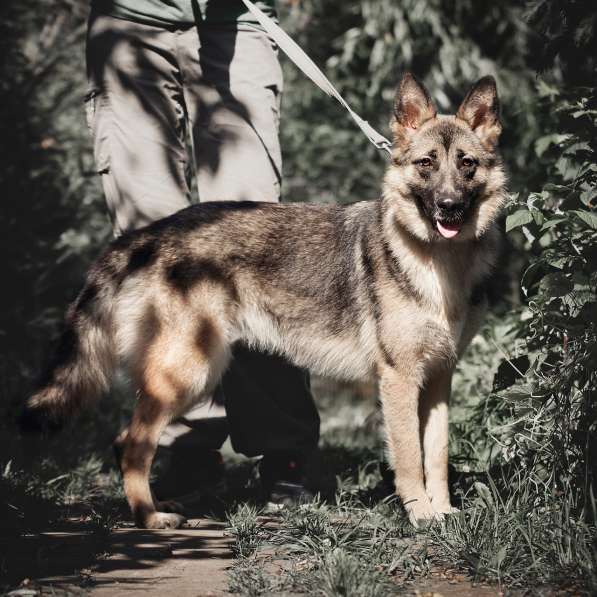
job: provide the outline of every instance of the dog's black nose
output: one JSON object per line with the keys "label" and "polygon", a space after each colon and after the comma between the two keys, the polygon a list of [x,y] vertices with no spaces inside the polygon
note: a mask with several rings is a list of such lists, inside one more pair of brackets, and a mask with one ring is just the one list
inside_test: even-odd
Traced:
{"label": "dog's black nose", "polygon": [[441,209],[446,212],[453,212],[458,210],[462,208],[464,204],[463,200],[459,200],[452,197],[446,196],[448,197],[442,197],[437,200],[437,206]]}

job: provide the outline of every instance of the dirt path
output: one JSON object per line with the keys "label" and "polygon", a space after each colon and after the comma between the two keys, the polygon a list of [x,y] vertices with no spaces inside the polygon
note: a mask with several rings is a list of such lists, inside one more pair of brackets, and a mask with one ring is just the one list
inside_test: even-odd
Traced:
{"label": "dirt path", "polygon": [[[135,595],[146,597],[217,597],[229,595],[227,569],[233,564],[231,548],[233,539],[224,533],[225,523],[203,518],[189,519],[188,528],[169,531],[149,531],[131,527],[115,529],[103,537],[73,528],[59,532],[47,532],[29,536],[11,545],[0,540],[0,549],[11,549],[14,557],[22,566],[22,573],[28,570],[33,580],[21,585],[13,595],[21,597],[49,596],[58,597],[128,597]],[[416,597],[495,597],[503,594],[495,587],[476,586],[457,572],[444,570],[431,573],[427,578],[415,580],[400,589],[399,594]],[[288,560],[276,558],[275,549],[269,556],[267,547],[264,551],[263,565],[268,569],[279,568],[278,575],[288,567]]]}
{"label": "dirt path", "polygon": [[189,528],[170,531],[146,531],[135,529],[121,529],[113,532],[110,547],[111,556],[99,562],[93,574],[92,597],[119,597],[134,591],[147,597],[168,595],[179,597],[213,596],[223,594],[227,585],[226,569],[230,564],[232,555],[230,549],[231,539],[224,536],[224,524],[206,520],[195,519],[190,521]]}
{"label": "dirt path", "polygon": [[[227,589],[226,569],[231,563],[232,554],[230,549],[231,539],[224,535],[225,524],[205,519],[190,519],[188,528],[169,531],[151,531],[128,528],[115,529],[99,545],[95,544],[93,549],[104,553],[91,566],[83,567],[78,575],[58,575],[54,574],[38,577],[25,588],[42,590],[38,594],[86,594],[95,597],[117,597],[134,594],[150,597],[197,597],[222,595]],[[54,570],[73,565],[86,549],[89,543],[84,535],[78,536],[72,533],[44,533],[41,539],[46,545],[46,552],[54,555]]]}

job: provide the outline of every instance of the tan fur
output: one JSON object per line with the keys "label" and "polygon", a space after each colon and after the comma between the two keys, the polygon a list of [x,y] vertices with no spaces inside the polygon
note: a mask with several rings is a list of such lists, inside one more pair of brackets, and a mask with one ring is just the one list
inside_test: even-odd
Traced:
{"label": "tan fur", "polygon": [[[351,379],[378,377],[391,464],[396,473],[396,490],[414,524],[452,511],[447,482],[448,408],[451,376],[458,358],[476,331],[486,305],[481,291],[496,262],[499,240],[496,218],[505,200],[505,176],[492,144],[499,128],[494,80],[482,79],[465,99],[458,116],[438,116],[427,93],[412,76],[405,76],[399,89],[394,115],[395,153],[384,180],[382,200],[345,206],[246,204],[206,204],[190,208],[116,241],[92,269],[86,287],[74,307],[72,336],[81,348],[56,368],[49,384],[30,400],[31,409],[81,401],[80,386],[63,383],[70,373],[90,366],[98,387],[109,377],[116,354],[141,392],[131,425],[116,440],[127,497],[138,525],[154,528],[181,525],[183,517],[155,509],[166,507],[154,501],[148,482],[152,457],[164,426],[198,401],[207,399],[228,363],[232,346],[236,341],[278,353],[316,373]],[[442,238],[436,215],[444,195],[463,200],[457,237]],[[477,161],[474,172],[463,160],[464,154]],[[420,164],[421,156],[432,155],[431,165]]]}

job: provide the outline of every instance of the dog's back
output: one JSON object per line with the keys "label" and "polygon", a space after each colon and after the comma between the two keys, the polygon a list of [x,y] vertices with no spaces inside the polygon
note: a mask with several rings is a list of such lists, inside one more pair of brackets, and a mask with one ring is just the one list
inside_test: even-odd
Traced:
{"label": "dog's back", "polygon": [[[194,206],[147,227],[118,238],[91,268],[84,288],[67,312],[65,329],[57,353],[41,390],[29,400],[28,422],[43,424],[43,416],[51,427],[107,388],[113,369],[119,362],[127,367],[136,385],[146,387],[153,357],[162,369],[169,360],[177,371],[167,375],[187,377],[185,404],[210,390],[227,361],[230,345],[239,340],[288,355],[299,363],[329,373],[356,377],[368,374],[373,356],[362,351],[362,307],[359,303],[358,239],[374,223],[378,207],[374,202],[350,206],[279,205],[250,203],[217,203]],[[193,375],[189,371],[198,371],[202,356],[216,362],[213,372]],[[341,363],[343,359],[353,360],[352,367]]]}

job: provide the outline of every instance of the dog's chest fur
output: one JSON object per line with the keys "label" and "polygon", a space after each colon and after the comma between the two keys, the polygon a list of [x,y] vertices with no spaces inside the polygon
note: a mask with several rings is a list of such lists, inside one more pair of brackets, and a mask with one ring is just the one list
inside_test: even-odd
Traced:
{"label": "dog's chest fur", "polygon": [[367,306],[371,320],[375,321],[377,347],[387,364],[393,367],[422,367],[426,370],[453,364],[476,330],[483,306],[473,299],[475,291],[488,275],[494,258],[493,242],[486,240],[463,243],[422,243],[415,240],[388,218],[385,222],[370,227],[360,252],[362,294],[370,297]]}
{"label": "dog's chest fur", "polygon": [[471,297],[474,286],[480,282],[486,274],[480,266],[478,256],[466,258],[463,251],[451,251],[445,248],[438,248],[424,256],[411,252],[401,255],[404,271],[417,295],[407,301],[401,300],[399,318],[402,324],[396,327],[402,331],[398,340],[400,346],[410,354],[414,343],[417,349],[415,353],[431,364],[452,363],[456,360],[465,331],[469,322],[472,308]]}
{"label": "dog's chest fur", "polygon": [[323,240],[306,245],[294,236],[299,234],[293,226],[292,234],[278,239],[293,257],[282,265],[276,260],[260,273],[261,284],[252,291],[253,282],[245,286],[243,305],[239,314],[239,335],[245,342],[284,354],[294,362],[317,372],[345,378],[360,378],[373,374],[381,359],[393,365],[424,366],[455,362],[463,338],[468,338],[472,289],[487,273],[483,255],[478,246],[453,248],[439,246],[426,252],[407,245],[399,236],[384,234],[379,217],[378,204],[364,203],[347,208],[340,217],[337,212],[321,212],[319,220],[309,222],[312,236]]}

